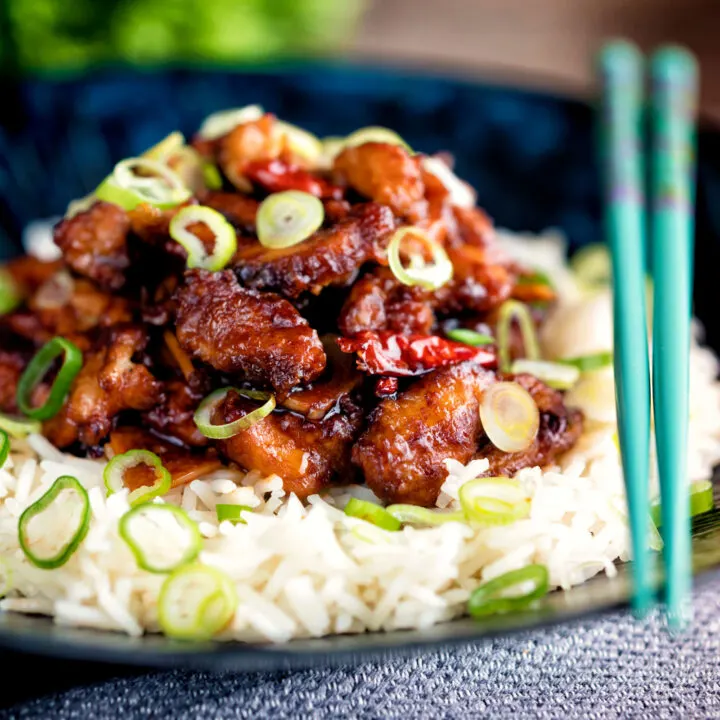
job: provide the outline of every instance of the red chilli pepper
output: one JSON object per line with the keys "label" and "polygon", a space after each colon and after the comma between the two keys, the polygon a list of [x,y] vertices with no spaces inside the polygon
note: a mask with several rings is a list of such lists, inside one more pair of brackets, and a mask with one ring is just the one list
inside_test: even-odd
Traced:
{"label": "red chilli pepper", "polygon": [[243,173],[249,180],[262,186],[271,193],[289,190],[299,190],[323,199],[342,199],[343,189],[299,167],[278,159],[251,162],[243,168]]}
{"label": "red chilli pepper", "polygon": [[357,369],[372,375],[384,375],[394,377],[412,376],[421,374],[435,368],[447,366],[470,360],[487,367],[494,367],[497,361],[495,352],[486,346],[474,347],[435,336],[398,334],[387,331],[364,331],[351,338],[338,338],[338,345],[344,353],[357,353]]}

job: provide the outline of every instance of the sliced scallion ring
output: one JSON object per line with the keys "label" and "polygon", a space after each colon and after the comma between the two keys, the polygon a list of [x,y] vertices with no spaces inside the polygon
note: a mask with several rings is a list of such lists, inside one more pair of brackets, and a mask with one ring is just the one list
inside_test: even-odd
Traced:
{"label": "sliced scallion ring", "polygon": [[570,266],[580,284],[589,289],[596,289],[607,287],[611,282],[611,263],[609,251],[606,245],[598,243],[580,248],[570,259]]}
{"label": "sliced scallion ring", "polygon": [[[422,229],[410,226],[398,229],[391,239],[387,250],[390,269],[400,283],[410,286],[420,286],[429,290],[436,290],[449,282],[453,275],[453,265],[443,247],[436,242]],[[427,264],[421,256],[413,256],[413,261],[408,268],[404,267],[400,258],[400,250],[403,240],[410,236],[416,240],[420,240],[425,247],[430,250],[432,257],[432,264]]]}
{"label": "sliced scallion ring", "polygon": [[131,506],[135,506],[167,493],[171,487],[172,480],[169,471],[163,466],[161,458],[151,451],[142,449],[137,449],[113,456],[104,469],[103,477],[108,496],[126,487],[125,480],[125,475],[128,470],[141,466],[146,466],[154,472],[155,478],[152,485],[144,485],[133,490],[128,495],[128,501]]}
{"label": "sliced scallion ring", "polygon": [[600,352],[578,357],[560,359],[558,362],[567,365],[575,367],[581,372],[588,372],[604,368],[613,364],[613,353],[608,351],[606,352]]}
{"label": "sliced scallion ring", "polygon": [[511,366],[511,374],[521,374],[526,373],[535,376],[550,387],[561,390],[566,390],[572,388],[578,380],[580,376],[580,370],[576,367],[572,365],[555,362],[536,360],[518,359],[513,362]]}
{"label": "sliced scallion ring", "polygon": [[22,302],[22,296],[19,288],[13,277],[8,270],[0,267],[0,316],[10,313]]}
{"label": "sliced scallion ring", "polygon": [[138,567],[152,573],[168,573],[195,560],[199,554],[202,546],[202,537],[196,523],[178,506],[167,504],[144,503],[129,510],[119,521],[118,532],[128,546],[136,560]]}
{"label": "sliced scallion ring", "polygon": [[511,326],[514,319],[518,322],[522,336],[525,356],[529,360],[537,360],[541,357],[534,323],[529,308],[524,303],[513,300],[507,300],[501,306],[498,313],[498,319],[496,332],[497,338],[499,366],[502,372],[509,372],[512,360],[510,352],[511,342]]}
{"label": "sliced scallion ring", "polygon": [[[234,228],[221,213],[209,207],[203,206],[190,206],[180,210],[172,219],[169,226],[169,233],[174,240],[184,247],[188,255],[187,268],[201,268],[212,271],[222,270],[232,258],[237,249],[237,238]],[[189,226],[197,223],[205,224],[214,235],[214,249],[209,255],[202,241],[193,233],[189,230]]]}
{"label": "sliced scallion ring", "polygon": [[476,199],[475,193],[469,185],[461,180],[445,162],[437,157],[424,156],[421,161],[424,168],[435,176],[445,187],[449,194],[450,203],[458,207],[469,208],[474,208]]}
{"label": "sliced scallion ring", "polygon": [[504,477],[486,477],[469,481],[460,486],[459,493],[459,498],[461,506],[466,518],[470,521],[486,525],[500,525],[510,523],[528,516],[530,509],[530,502],[518,481]]}
{"label": "sliced scallion ring", "polygon": [[451,340],[472,346],[480,346],[489,344],[493,344],[495,340],[492,336],[465,328],[455,328],[447,332],[446,335]]}
{"label": "sliced scallion ring", "polygon": [[30,420],[25,418],[11,417],[0,413],[0,430],[4,431],[13,438],[20,439],[25,437],[30,434],[37,434],[41,432],[42,426],[40,422],[35,420]]}
{"label": "sliced scallion ring", "polygon": [[480,406],[480,416],[483,428],[492,444],[502,451],[508,453],[524,451],[532,444],[539,430],[540,414],[536,403],[528,391],[516,382],[496,382],[484,391]]}
{"label": "sliced scallion ring", "polygon": [[[713,487],[711,481],[698,481],[690,484],[689,491],[690,517],[694,517],[709,511],[714,508]],[[661,506],[658,502],[652,506],[650,514],[653,522],[656,527],[660,527],[662,523]]]}
{"label": "sliced scallion ring", "polygon": [[[511,571],[482,584],[473,591],[468,602],[468,611],[471,616],[478,618],[494,614],[521,610],[527,607],[534,601],[546,595],[549,589],[549,574],[545,565],[533,564],[520,569]],[[522,594],[507,594],[513,591],[522,590]],[[523,588],[527,584],[531,585],[529,589]]]}
{"label": "sliced scallion ring", "polygon": [[[272,412],[276,405],[275,396],[268,392],[231,388],[218,389],[212,393],[201,402],[194,415],[194,422],[202,434],[213,439],[227,439],[247,429],[264,418]],[[213,412],[225,398],[230,391],[234,391],[240,395],[254,400],[265,401],[263,405],[240,418],[232,422],[221,425],[212,424],[212,416]]]}
{"label": "sliced scallion ring", "polygon": [[161,588],[158,603],[158,617],[160,626],[166,635],[179,639],[194,640],[206,640],[211,638],[224,628],[231,621],[238,604],[237,592],[231,579],[219,570],[199,563],[195,563],[178,568],[166,579]]}
{"label": "sliced scallion ring", "polygon": [[198,136],[205,140],[214,140],[223,136],[230,132],[237,126],[245,123],[257,121],[263,116],[264,112],[261,106],[257,105],[250,105],[240,108],[230,109],[217,112],[210,115],[203,122],[198,132]]}
{"label": "sliced scallion ring", "polygon": [[281,132],[285,134],[287,144],[292,153],[311,165],[315,165],[323,153],[323,144],[321,140],[311,133],[299,127],[283,121],[277,121],[277,126]]}
{"label": "sliced scallion ring", "polygon": [[435,526],[450,522],[465,522],[465,516],[463,512],[450,512],[439,510],[433,510],[423,507],[406,504],[396,504],[385,507],[385,511],[391,515],[403,524],[408,524],[424,526]]}
{"label": "sliced scallion ring", "polygon": [[364,520],[382,529],[389,531],[399,531],[402,525],[401,521],[395,517],[382,507],[374,503],[356,498],[351,498],[345,507],[344,511],[346,515]]}
{"label": "sliced scallion ring", "polygon": [[293,246],[306,240],[321,226],[324,219],[324,206],[318,198],[308,193],[296,190],[290,190],[269,195],[259,206],[256,218],[256,228],[259,241],[263,246],[273,249],[281,249]]}
{"label": "sliced scallion ring", "polygon": [[343,144],[345,148],[354,147],[368,143],[381,143],[397,145],[401,146],[409,152],[413,152],[405,140],[395,132],[387,128],[379,126],[369,126],[357,130],[346,137]]}
{"label": "sliced scallion ring", "polygon": [[252,512],[252,508],[250,506],[234,504],[219,503],[215,506],[218,522],[228,521],[234,524],[246,524],[246,522],[242,516],[243,512]]}
{"label": "sliced scallion ring", "polygon": [[204,161],[202,165],[203,182],[209,190],[220,190],[223,185],[222,177],[218,168],[216,165],[208,161]]}
{"label": "sliced scallion ring", "polygon": [[[74,553],[87,534],[90,521],[90,505],[87,492],[77,479],[71,476],[58,477],[48,491],[34,503],[28,506],[20,516],[18,524],[18,537],[20,546],[27,558],[36,566],[43,569],[53,569],[64,565]],[[44,547],[50,542],[51,546],[49,550]],[[35,534],[31,526],[36,526]],[[63,544],[57,547],[58,540]]]}
{"label": "sliced scallion ring", "polygon": [[[23,414],[35,420],[43,421],[54,417],[60,410],[73,381],[82,368],[83,357],[79,348],[73,342],[61,337],[55,337],[40,349],[32,359],[23,373],[18,383],[17,392],[17,405]],[[31,403],[33,392],[46,375],[57,358],[64,355],[62,365],[55,378],[45,403],[39,407],[34,407]]]}
{"label": "sliced scallion ring", "polygon": [[182,133],[178,131],[174,131],[143,153],[143,157],[161,162],[165,162],[174,152],[185,146],[185,139]]}
{"label": "sliced scallion ring", "polygon": [[2,430],[0,430],[0,469],[2,468],[6,461],[8,457],[10,449],[10,440],[8,434]]}

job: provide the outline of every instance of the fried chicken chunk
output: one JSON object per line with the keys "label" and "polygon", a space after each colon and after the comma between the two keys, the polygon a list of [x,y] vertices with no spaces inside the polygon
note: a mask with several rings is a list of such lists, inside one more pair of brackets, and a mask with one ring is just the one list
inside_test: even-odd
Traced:
{"label": "fried chicken chunk", "polygon": [[[349,469],[351,445],[361,426],[362,414],[349,397],[339,403],[339,411],[320,421],[311,421],[291,413],[273,413],[235,436],[219,443],[221,453],[244,468],[257,470],[265,475],[275,474],[283,478],[285,492],[295,494],[302,499],[318,492],[330,483],[334,476],[344,474]],[[231,391],[219,411],[222,416],[217,422],[233,422],[254,409],[257,404]]]}
{"label": "fried chicken chunk", "polygon": [[98,201],[87,210],[60,222],[56,227],[54,233],[54,241],[62,251],[66,263],[79,274],[89,278],[105,289],[116,290],[122,287],[125,282],[124,272],[129,265],[126,238],[130,226],[130,222],[126,213],[122,208],[110,203]]}
{"label": "fried chicken chunk", "polygon": [[325,352],[316,332],[289,302],[273,293],[264,293],[241,287],[232,271],[211,273],[203,270],[192,270],[187,273],[185,285],[177,292],[177,339],[185,351],[222,372],[241,376],[249,381],[272,385],[276,390],[284,392],[299,384],[311,381],[321,374],[326,364]]}
{"label": "fried chicken chunk", "polygon": [[358,205],[341,221],[329,228],[318,231],[304,242],[286,249],[267,249],[259,243],[246,244],[240,247],[233,261],[235,271],[244,285],[259,289],[272,289],[292,299],[307,291],[317,295],[325,286],[333,284],[345,284],[352,279],[363,264],[379,255],[384,248],[395,225],[394,218],[389,208],[373,203]]}
{"label": "fried chicken chunk", "polygon": [[363,470],[366,482],[376,495],[388,503],[409,503],[425,506],[432,506],[447,475],[444,459],[452,458],[466,464],[475,453],[480,432],[479,406],[482,390],[494,382],[495,374],[470,363],[434,371],[422,377],[396,398],[384,399],[370,416],[368,427],[353,448],[352,461]]}

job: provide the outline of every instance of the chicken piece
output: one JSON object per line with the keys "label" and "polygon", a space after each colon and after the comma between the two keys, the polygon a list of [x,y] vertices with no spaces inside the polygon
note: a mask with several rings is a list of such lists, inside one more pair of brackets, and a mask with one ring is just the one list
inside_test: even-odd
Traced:
{"label": "chicken piece", "polygon": [[435,324],[435,317],[431,304],[432,294],[418,286],[411,287],[401,284],[388,268],[378,268],[363,277],[354,284],[340,313],[338,322],[341,333],[346,336],[351,336],[366,330],[389,330],[396,333],[413,334],[430,334]]}
{"label": "chicken piece", "polygon": [[193,417],[198,406],[203,399],[203,395],[195,391],[185,382],[178,380],[173,380],[165,383],[162,401],[142,416],[148,426],[162,435],[174,438],[191,447],[203,447],[208,445],[208,440],[198,429],[194,422]]}
{"label": "chicken piece", "polygon": [[410,503],[423,506],[432,506],[447,475],[444,461],[450,457],[466,464],[476,451],[478,437],[481,430],[479,407],[482,391],[495,381],[495,374],[469,362],[437,370],[419,379],[397,397],[384,399],[370,416],[368,427],[353,448],[352,462],[360,467],[371,490],[384,501],[390,503]]}
{"label": "chicken piece", "polygon": [[64,447],[79,439],[84,445],[97,446],[110,432],[114,417],[123,410],[148,410],[161,401],[162,387],[145,366],[132,361],[133,356],[144,349],[148,339],[141,328],[128,326],[114,330],[107,346],[86,355],[83,366],[72,386],[63,412],[47,424],[44,430],[54,444]]}
{"label": "chicken piece", "polygon": [[573,447],[582,432],[583,419],[580,411],[565,407],[562,393],[547,386],[534,376],[523,374],[504,378],[518,383],[531,394],[537,405],[540,412],[540,426],[536,437],[532,445],[522,452],[508,453],[502,452],[487,441],[475,456],[488,459],[490,465],[487,475],[513,477],[521,468],[549,465],[563,453]]}
{"label": "chicken piece", "polygon": [[284,392],[296,385],[309,382],[318,377],[325,368],[326,360],[325,353],[317,334],[288,301],[272,293],[262,293],[239,285],[232,271],[212,273],[193,269],[186,274],[186,284],[177,292],[177,340],[185,351],[222,372],[234,375],[239,374],[249,381],[272,385],[276,390]]}
{"label": "chicken piece", "polygon": [[221,213],[236,229],[247,234],[255,234],[256,218],[259,202],[252,198],[236,193],[211,191],[204,194],[201,198],[201,203]]}
{"label": "chicken piece", "polygon": [[[351,446],[359,431],[362,421],[362,413],[347,396],[339,404],[338,411],[321,421],[311,421],[291,413],[273,413],[230,439],[218,442],[221,453],[244,468],[258,471],[266,476],[276,474],[282,478],[284,490],[288,493],[294,493],[302,499],[319,492],[337,476],[344,476],[349,471]],[[222,422],[232,422],[253,410],[258,404],[231,391],[219,411],[222,415]]]}
{"label": "chicken piece", "polygon": [[243,284],[258,289],[272,289],[292,299],[307,291],[317,295],[326,286],[333,284],[346,284],[353,279],[361,266],[368,261],[380,257],[396,224],[389,208],[372,203],[356,206],[348,216],[330,228],[320,230],[300,244],[284,249],[268,249],[257,242],[239,247],[233,261],[234,269]]}
{"label": "chicken piece", "polygon": [[10,341],[0,334],[0,412],[13,413],[17,412],[16,396],[17,392],[17,385],[24,369],[30,358],[30,354],[17,349],[11,349]]}
{"label": "chicken piece", "polygon": [[[112,431],[108,445],[113,455],[121,454],[136,449],[144,449],[149,450],[159,456],[172,478],[172,488],[187,484],[222,467],[222,463],[214,449],[206,449],[199,454],[170,443],[141,428],[131,427],[120,427]],[[124,478],[126,486],[133,490],[142,485],[152,482],[154,478],[152,474],[143,472],[143,466],[127,471]]]}
{"label": "chicken piece", "polygon": [[383,143],[371,142],[342,150],[335,159],[333,168],[335,176],[360,194],[378,203],[389,206],[395,214],[414,223],[425,219],[427,214],[427,202],[424,196],[425,191],[419,158],[413,157],[401,146]]}
{"label": "chicken piece", "polygon": [[62,268],[63,264],[62,260],[46,262],[29,255],[11,259],[3,268],[8,271],[20,290],[20,294],[24,298],[32,294]]}
{"label": "chicken piece", "polygon": [[100,201],[95,203],[87,210],[62,221],[55,227],[54,236],[55,242],[62,251],[66,263],[79,274],[89,278],[105,289],[116,290],[125,284],[125,271],[129,265],[126,237],[130,227],[130,221],[125,211],[116,205]]}

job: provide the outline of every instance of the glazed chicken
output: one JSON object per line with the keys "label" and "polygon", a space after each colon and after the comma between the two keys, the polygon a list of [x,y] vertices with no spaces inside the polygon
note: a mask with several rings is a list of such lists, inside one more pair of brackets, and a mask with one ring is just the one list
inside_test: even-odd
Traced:
{"label": "glazed chicken", "polygon": [[[457,329],[494,334],[505,302],[522,300],[537,323],[554,297],[551,286],[523,282],[533,269],[523,268],[500,252],[488,215],[455,195],[425,156],[390,141],[355,142],[332,154],[315,154],[270,113],[208,137],[198,137],[179,154],[161,158],[171,178],[204,177],[211,168],[214,179],[172,184],[139,162],[132,181],[137,202],[106,194],[56,226],[53,235],[63,259],[49,264],[30,257],[11,262],[6,269],[18,295],[17,307],[0,317],[0,412],[19,414],[18,383],[31,358],[55,337],[71,342],[83,360],[51,417],[43,417],[43,432],[57,447],[81,455],[108,456],[134,449],[149,449],[161,458],[178,485],[226,464],[282,478],[285,490],[303,499],[336,483],[363,482],[384,502],[433,506],[447,473],[445,460],[489,459],[489,474],[511,476],[523,467],[551,464],[575,443],[582,429],[582,414],[565,406],[564,395],[529,374],[511,375],[499,360],[497,337],[484,344],[467,342]],[[523,450],[503,452],[482,422],[481,408],[488,389],[499,382],[515,383],[530,395],[539,421]],[[37,407],[48,402],[62,363],[53,361],[26,401]],[[523,344],[513,327],[510,342],[513,358],[522,354]],[[182,162],[200,162],[188,173]]]}

